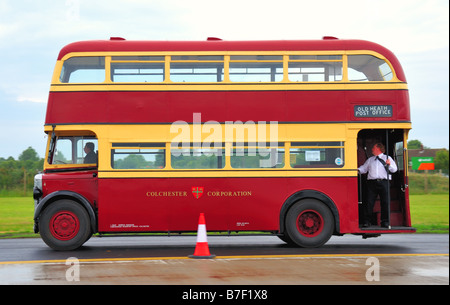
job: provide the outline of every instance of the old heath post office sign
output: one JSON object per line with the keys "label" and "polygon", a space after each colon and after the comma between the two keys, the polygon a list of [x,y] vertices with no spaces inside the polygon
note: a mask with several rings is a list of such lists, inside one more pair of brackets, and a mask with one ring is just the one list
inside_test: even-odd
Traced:
{"label": "old heath post office sign", "polygon": [[393,110],[392,105],[355,105],[354,108],[354,116],[357,118],[364,118],[383,117],[392,117],[393,115]]}

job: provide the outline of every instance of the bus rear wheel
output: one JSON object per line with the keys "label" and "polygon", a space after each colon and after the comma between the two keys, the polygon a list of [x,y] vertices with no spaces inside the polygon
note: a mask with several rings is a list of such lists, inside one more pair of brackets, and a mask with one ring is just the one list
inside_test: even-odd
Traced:
{"label": "bus rear wheel", "polygon": [[76,249],[82,246],[90,237],[92,235],[90,227],[90,219],[88,213],[81,205],[74,201],[70,200],[58,200],[43,210],[39,223],[39,229],[41,237],[48,246],[55,250],[67,251]]}
{"label": "bus rear wheel", "polygon": [[328,207],[325,204],[318,200],[312,199],[303,199],[292,206],[289,210],[286,217],[286,232],[290,240],[297,245],[301,247],[311,248],[312,247],[320,247],[328,241],[332,235],[334,230],[334,218],[332,213]]}

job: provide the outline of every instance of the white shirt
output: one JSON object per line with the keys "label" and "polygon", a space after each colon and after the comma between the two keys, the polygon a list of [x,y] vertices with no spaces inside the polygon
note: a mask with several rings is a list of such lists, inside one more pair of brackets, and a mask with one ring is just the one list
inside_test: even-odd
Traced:
{"label": "white shirt", "polygon": [[[383,179],[387,179],[387,173],[383,165],[380,161],[376,159],[376,156],[373,156],[366,160],[366,161],[363,165],[358,168],[359,172],[362,174],[368,173],[367,180]],[[390,161],[389,170],[392,174],[397,171],[397,166],[394,161],[390,156],[389,159]],[[379,154],[378,157],[386,162],[387,156],[384,154]],[[391,175],[389,175],[389,180],[391,180]]]}

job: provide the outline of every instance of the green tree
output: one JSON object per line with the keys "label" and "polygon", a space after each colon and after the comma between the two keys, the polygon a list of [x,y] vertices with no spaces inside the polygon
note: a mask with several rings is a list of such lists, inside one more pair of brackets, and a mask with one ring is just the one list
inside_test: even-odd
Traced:
{"label": "green tree", "polygon": [[435,162],[435,169],[440,170],[442,170],[443,173],[448,174],[449,174],[449,151],[445,149],[443,150],[441,150],[436,153]]}
{"label": "green tree", "polygon": [[18,160],[16,160],[12,157],[7,158],[9,159],[0,158],[0,192],[4,195],[11,195],[15,196],[18,194],[24,194],[31,191],[33,187],[33,176],[43,169],[44,159],[41,159],[32,147],[29,147],[21,153]]}
{"label": "green tree", "polygon": [[418,149],[422,148],[423,145],[421,141],[419,140],[411,140],[407,142],[407,148],[410,149]]}
{"label": "green tree", "polygon": [[39,161],[39,157],[37,153],[32,147],[28,147],[27,149],[22,152],[19,156],[19,161],[27,161],[29,160],[35,162],[35,161]]}

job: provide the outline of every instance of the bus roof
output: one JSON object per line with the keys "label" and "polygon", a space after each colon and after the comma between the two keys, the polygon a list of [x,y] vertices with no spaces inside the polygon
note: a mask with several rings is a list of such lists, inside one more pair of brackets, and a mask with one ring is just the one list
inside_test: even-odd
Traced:
{"label": "bus roof", "polygon": [[202,51],[327,51],[368,50],[377,52],[387,58],[393,66],[396,72],[397,77],[402,81],[407,82],[402,68],[397,58],[392,52],[380,45],[372,42],[361,40],[345,40],[332,37],[325,37],[321,40],[289,40],[245,41],[227,41],[216,38],[209,38],[205,41],[138,41],[128,40],[118,37],[112,37],[108,40],[98,40],[74,42],[63,47],[58,56],[59,61],[66,55],[73,52],[151,52]]}

